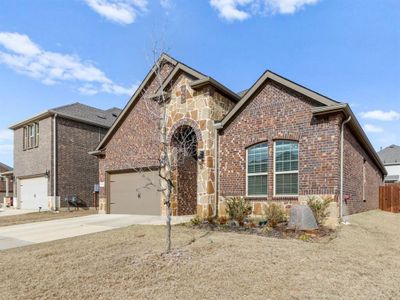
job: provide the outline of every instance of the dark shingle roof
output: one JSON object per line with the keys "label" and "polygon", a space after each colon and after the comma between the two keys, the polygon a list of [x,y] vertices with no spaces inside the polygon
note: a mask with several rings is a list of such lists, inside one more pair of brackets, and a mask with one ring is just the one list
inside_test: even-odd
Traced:
{"label": "dark shingle roof", "polygon": [[378,154],[380,158],[385,165],[396,164],[400,164],[400,146],[394,145],[389,145],[391,146],[385,148],[382,150],[378,152]]}
{"label": "dark shingle roof", "polygon": [[111,127],[114,122],[120,113],[121,109],[114,107],[108,110],[104,110],[85,105],[77,102],[72,104],[67,105],[55,108],[50,110],[51,112],[58,113],[63,116],[67,117],[71,117],[78,120],[91,123],[96,124],[103,127]]}

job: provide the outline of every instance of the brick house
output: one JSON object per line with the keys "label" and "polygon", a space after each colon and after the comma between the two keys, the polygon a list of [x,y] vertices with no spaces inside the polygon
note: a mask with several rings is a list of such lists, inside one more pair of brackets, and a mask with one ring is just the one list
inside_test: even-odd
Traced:
{"label": "brick house", "polygon": [[262,214],[262,205],[269,201],[278,201],[285,204],[297,203],[306,200],[308,196],[331,197],[336,200],[332,208],[335,214],[339,214],[340,199],[343,199],[343,215],[378,208],[378,187],[387,172],[348,105],[330,99],[269,71],[265,72],[248,91],[236,93],[215,80],[164,54],[150,71],[110,130],[92,154],[99,157],[100,195],[100,209],[107,213],[164,214],[163,196],[155,186],[159,185],[158,167],[160,143],[159,120],[151,117],[160,113],[158,101],[161,94],[168,98],[166,121],[168,133],[167,143],[174,154],[174,135],[191,128],[196,146],[195,160],[174,169],[175,190],[172,206],[174,215],[195,214],[206,216],[224,213],[224,202],[227,197],[244,196],[252,202],[254,214]]}
{"label": "brick house", "polygon": [[392,144],[392,145],[380,150],[378,154],[386,168],[388,174],[385,178],[385,183],[400,183],[400,146]]}
{"label": "brick house", "polygon": [[0,203],[3,203],[4,198],[7,197],[12,197],[13,193],[13,176],[12,178],[13,172],[13,168],[7,165],[0,162]]}
{"label": "brick house", "polygon": [[87,153],[100,142],[121,111],[115,107],[108,110],[103,110],[78,103],[72,104],[63,106],[48,110],[33,117],[18,123],[10,127],[14,132],[14,206],[23,209],[56,209],[66,206],[65,197],[77,196],[89,206],[93,206],[93,197],[94,185],[98,183],[98,160]]}

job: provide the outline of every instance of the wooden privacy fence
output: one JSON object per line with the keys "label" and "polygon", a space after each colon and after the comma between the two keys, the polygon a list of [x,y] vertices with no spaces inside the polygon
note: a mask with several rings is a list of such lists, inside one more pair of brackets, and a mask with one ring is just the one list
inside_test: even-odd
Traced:
{"label": "wooden privacy fence", "polygon": [[388,185],[380,186],[379,191],[379,207],[381,210],[390,212],[399,213],[400,211],[400,184],[386,184]]}

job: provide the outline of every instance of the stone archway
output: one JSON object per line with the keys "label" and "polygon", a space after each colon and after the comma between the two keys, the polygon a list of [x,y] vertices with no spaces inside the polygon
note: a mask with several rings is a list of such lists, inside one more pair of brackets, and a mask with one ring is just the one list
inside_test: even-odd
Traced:
{"label": "stone archway", "polygon": [[181,125],[174,130],[171,137],[171,145],[174,149],[175,163],[175,179],[176,177],[175,186],[176,211],[175,209],[174,211],[176,215],[192,215],[196,214],[197,204],[197,157],[198,139],[195,131],[190,125]]}

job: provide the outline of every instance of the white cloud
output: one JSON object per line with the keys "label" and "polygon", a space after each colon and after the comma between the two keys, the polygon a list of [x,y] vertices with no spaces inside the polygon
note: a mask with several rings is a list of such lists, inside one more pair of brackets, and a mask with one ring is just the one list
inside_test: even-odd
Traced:
{"label": "white cloud", "polygon": [[63,81],[78,82],[84,85],[78,89],[88,95],[87,85],[91,87],[91,94],[101,92],[130,95],[133,90],[116,84],[91,62],[81,60],[78,56],[59,53],[42,50],[39,46],[32,42],[28,36],[18,33],[0,32],[0,46],[4,47],[5,51],[0,50],[0,63],[4,64],[17,72],[38,80],[47,85],[52,85]]}
{"label": "white cloud", "polygon": [[242,21],[250,17],[250,14],[241,9],[242,7],[247,5],[253,2],[253,0],[210,0],[210,2],[211,6],[212,6],[219,11],[219,16],[224,19],[231,21],[237,20]]}
{"label": "white cloud", "polygon": [[165,9],[170,9],[173,5],[172,0],[160,0],[160,5]]}
{"label": "white cloud", "polygon": [[210,5],[218,10],[220,17],[229,21],[242,21],[249,18],[253,15],[262,14],[260,15],[270,14],[274,14],[278,13],[283,14],[292,14],[303,8],[306,5],[317,4],[321,0],[210,0]]}
{"label": "white cloud", "polygon": [[380,133],[384,131],[381,127],[370,124],[365,124],[364,128],[366,132],[373,133]]}
{"label": "white cloud", "polygon": [[136,18],[138,13],[147,11],[147,0],[85,0],[88,6],[92,9],[97,13],[109,20],[121,24],[130,24],[134,22]]}
{"label": "white cloud", "polygon": [[361,112],[360,114],[363,118],[368,119],[372,119],[382,121],[393,121],[400,120],[400,113],[392,110],[388,111],[376,110],[372,110],[374,111]]}

